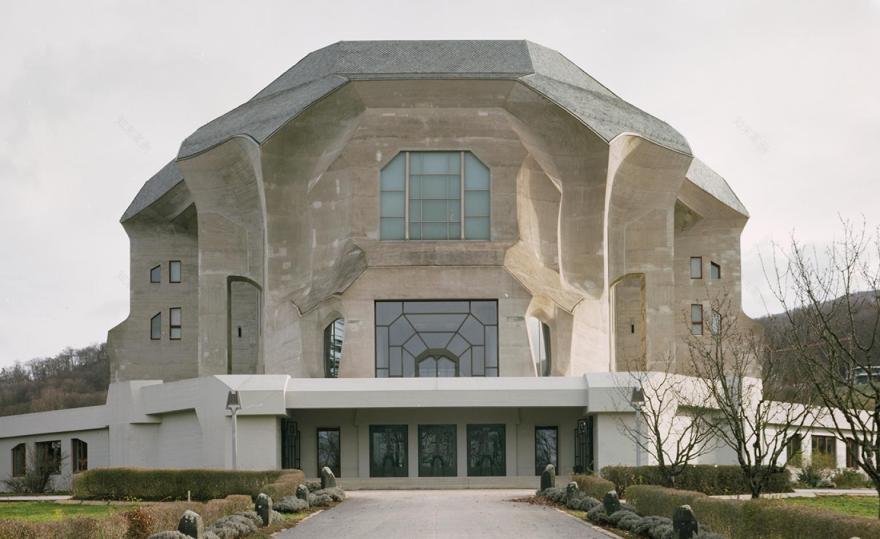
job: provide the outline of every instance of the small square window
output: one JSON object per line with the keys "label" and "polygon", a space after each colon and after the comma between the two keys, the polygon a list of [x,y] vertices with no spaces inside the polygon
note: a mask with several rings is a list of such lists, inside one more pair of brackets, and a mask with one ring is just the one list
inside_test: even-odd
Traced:
{"label": "small square window", "polygon": [[721,270],[720,265],[714,262],[710,262],[710,279],[715,280],[721,279]]}
{"label": "small square window", "polygon": [[169,328],[170,332],[170,340],[177,340],[181,339],[182,332],[181,321],[181,307],[169,309],[170,320],[170,324]]}
{"label": "small square window", "polygon": [[150,283],[161,283],[161,265],[158,265],[150,269]]}
{"label": "small square window", "polygon": [[692,335],[698,336],[703,334],[703,306],[700,304],[691,304],[691,331]]}
{"label": "small square window", "polygon": [[169,261],[169,282],[174,283],[180,283],[182,270],[180,261]]}
{"label": "small square window", "polygon": [[161,340],[161,313],[158,313],[152,317],[150,323],[150,336],[151,340]]}
{"label": "small square window", "polygon": [[690,275],[692,279],[702,279],[702,257],[690,257]]}

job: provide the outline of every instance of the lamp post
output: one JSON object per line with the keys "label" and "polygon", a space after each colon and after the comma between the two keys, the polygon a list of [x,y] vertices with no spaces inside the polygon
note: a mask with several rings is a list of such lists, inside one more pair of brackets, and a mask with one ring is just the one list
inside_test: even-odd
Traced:
{"label": "lamp post", "polygon": [[230,390],[227,397],[226,409],[230,411],[232,415],[232,466],[234,470],[237,470],[237,412],[242,408],[238,392]]}
{"label": "lamp post", "polygon": [[642,421],[641,414],[645,401],[644,392],[641,387],[633,388],[631,399],[631,404],[636,413],[635,421],[636,423],[636,467],[641,466],[641,425]]}

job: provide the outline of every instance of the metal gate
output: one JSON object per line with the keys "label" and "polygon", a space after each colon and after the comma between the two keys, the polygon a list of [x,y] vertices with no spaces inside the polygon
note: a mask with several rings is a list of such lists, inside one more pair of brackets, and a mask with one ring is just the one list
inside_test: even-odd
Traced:
{"label": "metal gate", "polygon": [[281,420],[281,447],[282,469],[301,469],[300,454],[301,436],[296,422],[284,416]]}
{"label": "metal gate", "polygon": [[574,430],[574,440],[575,444],[574,453],[574,473],[590,473],[594,471],[594,448],[593,446],[594,416],[587,416],[578,420],[576,428]]}

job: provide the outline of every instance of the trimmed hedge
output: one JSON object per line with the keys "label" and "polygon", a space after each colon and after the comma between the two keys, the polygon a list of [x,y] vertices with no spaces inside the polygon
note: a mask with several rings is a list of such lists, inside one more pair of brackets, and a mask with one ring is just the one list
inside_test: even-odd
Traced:
{"label": "trimmed hedge", "polygon": [[762,499],[745,501],[713,498],[699,492],[678,490],[648,485],[634,485],[629,488],[627,499],[641,514],[669,517],[674,509],[684,504],[691,506],[701,524],[731,539],[802,539],[808,537],[828,539],[847,539],[852,537],[871,538],[880,538],[880,520],[846,516],[839,513],[812,507],[788,504],[783,501]]}
{"label": "trimmed hedge", "polygon": [[[723,495],[750,494],[750,489],[740,467],[735,465],[693,465],[686,467],[676,480],[676,488],[682,490],[691,490],[710,495]],[[664,481],[658,466],[609,466],[601,469],[601,477],[613,482],[619,495],[625,498],[627,488],[633,485],[651,485],[664,486]],[[763,492],[768,493],[793,492],[789,472],[783,468],[772,474]]]}
{"label": "trimmed hedge", "polygon": [[571,480],[578,484],[579,489],[587,495],[597,499],[602,500],[607,492],[615,489],[615,484],[596,475],[573,475]]}
{"label": "trimmed hedge", "polygon": [[107,517],[97,518],[85,517],[67,518],[56,521],[35,522],[16,519],[0,520],[0,539],[62,539],[99,537],[103,539],[144,539],[151,534],[170,529],[176,529],[183,511],[191,510],[200,514],[205,522],[212,522],[228,515],[252,509],[253,503],[249,495],[234,495],[221,499],[211,500],[205,503],[199,502],[170,502],[145,505],[126,512],[115,513]]}
{"label": "trimmed hedge", "polygon": [[305,478],[300,470],[237,471],[209,469],[150,469],[128,468],[98,468],[74,475],[73,489],[74,497],[80,499],[102,499],[113,500],[136,499],[151,501],[185,500],[189,490],[192,500],[212,500],[235,494],[247,495],[253,497],[264,491],[276,500],[295,493],[296,486]]}

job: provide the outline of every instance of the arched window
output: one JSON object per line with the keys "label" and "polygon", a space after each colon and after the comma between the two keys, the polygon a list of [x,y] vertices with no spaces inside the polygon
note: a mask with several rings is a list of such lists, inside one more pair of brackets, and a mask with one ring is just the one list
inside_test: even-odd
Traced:
{"label": "arched window", "polygon": [[416,375],[419,377],[454,377],[458,376],[458,360],[451,354],[444,350],[425,350],[416,360]]}
{"label": "arched window", "polygon": [[330,378],[336,378],[338,377],[344,337],[344,319],[338,318],[325,327],[324,334],[324,357],[325,377]]}
{"label": "arched window", "polygon": [[527,319],[527,328],[532,352],[533,360],[536,366],[536,372],[538,376],[550,376],[551,368],[551,356],[550,329],[547,324],[536,318],[531,317]]}

